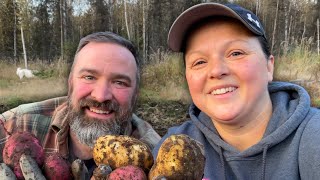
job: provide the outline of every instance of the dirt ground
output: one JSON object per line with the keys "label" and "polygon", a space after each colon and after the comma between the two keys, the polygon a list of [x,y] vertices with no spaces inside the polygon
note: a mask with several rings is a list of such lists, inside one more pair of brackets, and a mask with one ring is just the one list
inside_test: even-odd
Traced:
{"label": "dirt ground", "polygon": [[182,104],[181,102],[177,101],[171,101],[153,102],[149,101],[147,102],[138,102],[136,112],[137,115],[144,120],[148,121],[158,133],[162,136],[167,132],[168,128],[177,125],[181,124],[188,119],[188,109],[189,105],[187,104]]}

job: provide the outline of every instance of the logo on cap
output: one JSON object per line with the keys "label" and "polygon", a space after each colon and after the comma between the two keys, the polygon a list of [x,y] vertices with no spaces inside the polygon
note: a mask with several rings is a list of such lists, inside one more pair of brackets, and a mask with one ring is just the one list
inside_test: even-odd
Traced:
{"label": "logo on cap", "polygon": [[247,17],[249,21],[253,22],[257,25],[256,26],[260,28],[260,26],[259,21],[252,18],[251,14],[247,13]]}

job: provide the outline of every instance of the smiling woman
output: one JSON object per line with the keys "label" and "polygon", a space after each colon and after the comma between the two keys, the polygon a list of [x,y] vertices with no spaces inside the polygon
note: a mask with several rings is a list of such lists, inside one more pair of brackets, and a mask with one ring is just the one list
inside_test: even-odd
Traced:
{"label": "smiling woman", "polygon": [[[272,106],[267,89],[267,84],[272,80],[273,68],[273,57],[266,59],[258,40],[252,36],[250,31],[242,27],[242,24],[237,21],[230,18],[217,18],[201,26],[196,25],[197,29],[191,33],[187,41],[185,54],[186,66],[186,78],[188,83],[191,96],[196,106],[201,109],[213,119],[213,123],[217,123],[222,126],[227,125],[235,127],[246,126],[250,119],[254,119],[260,113],[260,109],[265,109],[265,107]],[[258,136],[261,137],[264,131]]]}
{"label": "smiling woman", "polygon": [[186,77],[193,103],[189,109],[190,120],[181,125],[169,129],[168,133],[164,136],[153,152],[156,157],[162,142],[173,134],[186,134],[204,145],[206,163],[203,179],[274,179],[313,179],[320,176],[318,163],[320,159],[318,136],[320,136],[320,111],[310,106],[310,98],[307,92],[300,86],[294,84],[282,82],[272,82],[275,58],[270,53],[266,36],[262,24],[256,15],[244,8],[234,4],[204,3],[193,6],[182,13],[174,22],[169,32],[168,39],[169,46],[173,51],[182,52],[184,57]]}

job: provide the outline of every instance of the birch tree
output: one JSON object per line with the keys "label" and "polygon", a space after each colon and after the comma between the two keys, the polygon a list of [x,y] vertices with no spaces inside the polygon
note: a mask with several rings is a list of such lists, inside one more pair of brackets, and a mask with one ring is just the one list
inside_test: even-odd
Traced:
{"label": "birch tree", "polygon": [[125,24],[127,32],[127,36],[129,40],[131,40],[129,27],[128,22],[128,18],[127,13],[128,15],[127,10],[127,4],[126,0],[124,0],[123,4],[124,2],[124,12]]}
{"label": "birch tree", "polygon": [[13,2],[14,18],[14,34],[13,32],[14,40],[14,55],[13,53],[14,59],[14,63],[16,66],[17,62],[17,37],[16,33],[17,27],[17,19],[16,8],[16,4],[15,0],[11,1]]}
{"label": "birch tree", "polygon": [[275,18],[274,19],[274,23],[272,36],[271,51],[272,53],[273,51],[273,50],[275,43],[275,38],[277,23],[277,17],[278,19],[277,15],[278,17],[279,4],[279,0],[277,0],[276,11]]}
{"label": "birch tree", "polygon": [[143,61],[142,63],[143,65],[148,53],[147,50],[147,40],[146,29],[146,25],[147,13],[145,12],[148,12],[148,8],[149,2],[148,0],[142,0],[143,2],[142,9],[143,7],[143,58],[142,62]]}

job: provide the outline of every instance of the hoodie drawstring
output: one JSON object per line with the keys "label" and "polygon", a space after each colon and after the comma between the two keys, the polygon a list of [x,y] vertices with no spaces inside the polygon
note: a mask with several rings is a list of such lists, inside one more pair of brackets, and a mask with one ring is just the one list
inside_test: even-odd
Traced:
{"label": "hoodie drawstring", "polygon": [[219,145],[219,153],[221,165],[223,176],[224,177],[223,180],[226,180],[226,173],[224,160],[223,155],[222,149]]}
{"label": "hoodie drawstring", "polygon": [[260,180],[261,178],[261,180],[265,180],[265,176],[266,166],[266,158],[267,152],[269,145],[266,145],[263,149],[262,165],[262,172]]}

